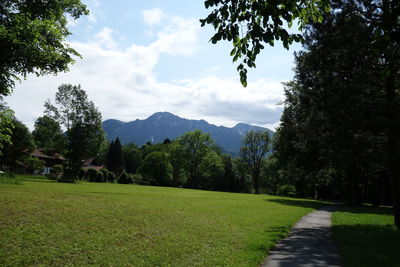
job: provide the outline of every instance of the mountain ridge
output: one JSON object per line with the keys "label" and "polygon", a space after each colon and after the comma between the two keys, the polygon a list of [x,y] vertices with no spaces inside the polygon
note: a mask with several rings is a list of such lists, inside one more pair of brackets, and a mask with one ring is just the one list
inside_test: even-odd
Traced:
{"label": "mountain ridge", "polygon": [[169,112],[156,112],[146,119],[142,120],[137,119],[129,122],[125,122],[114,119],[108,119],[103,122],[103,127],[109,140],[113,140],[118,137],[123,145],[131,142],[140,146],[148,142],[155,143],[163,142],[165,138],[175,139],[185,133],[191,131],[198,129],[210,134],[217,144],[222,148],[224,152],[234,155],[238,154],[240,149],[241,139],[249,130],[262,131],[266,130],[272,135],[274,132],[267,128],[241,123],[236,124],[234,127],[219,126],[211,124],[204,120],[194,120],[182,118]]}

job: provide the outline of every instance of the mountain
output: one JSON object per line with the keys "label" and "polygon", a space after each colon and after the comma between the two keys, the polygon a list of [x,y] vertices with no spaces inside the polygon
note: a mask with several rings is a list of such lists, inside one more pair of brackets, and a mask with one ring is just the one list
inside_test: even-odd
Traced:
{"label": "mountain", "polygon": [[142,145],[148,142],[155,143],[163,142],[165,138],[174,139],[187,132],[198,129],[210,134],[219,146],[226,152],[235,155],[239,153],[242,137],[250,130],[262,131],[266,130],[273,134],[272,131],[266,128],[240,123],[232,128],[210,124],[204,120],[192,120],[181,118],[169,112],[157,112],[146,119],[127,122],[111,119],[103,122],[103,127],[109,140],[113,140],[118,137],[123,145],[131,142],[138,145]]}

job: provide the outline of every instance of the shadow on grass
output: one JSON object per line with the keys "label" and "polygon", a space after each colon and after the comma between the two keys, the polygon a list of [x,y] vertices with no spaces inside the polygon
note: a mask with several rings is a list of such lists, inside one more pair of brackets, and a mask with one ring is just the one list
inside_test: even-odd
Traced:
{"label": "shadow on grass", "polygon": [[389,207],[378,207],[367,205],[343,205],[340,211],[349,213],[358,214],[368,214],[387,215],[393,215],[393,208]]}
{"label": "shadow on grass", "polygon": [[345,266],[400,266],[400,252],[399,248],[400,240],[400,231],[397,230],[394,225],[383,225],[361,224],[355,224],[353,225],[334,225],[332,229],[334,234],[335,240],[338,245],[345,262]]}
{"label": "shadow on grass", "polygon": [[295,199],[281,198],[283,199],[265,199],[265,201],[279,204],[284,205],[301,207],[306,208],[312,208],[314,209],[319,208],[322,206],[327,205],[327,203],[324,203],[316,201],[310,201]]}

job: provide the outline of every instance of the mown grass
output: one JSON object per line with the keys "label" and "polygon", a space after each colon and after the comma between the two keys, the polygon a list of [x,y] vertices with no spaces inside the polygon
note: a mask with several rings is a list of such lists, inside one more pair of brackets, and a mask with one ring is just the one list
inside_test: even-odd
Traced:
{"label": "mown grass", "polygon": [[299,218],[321,204],[311,201],[281,198],[263,195],[237,194],[184,189],[129,185],[90,183],[66,184],[40,179],[30,179],[20,185],[8,184],[0,184],[0,266],[50,265],[67,265],[82,266],[86,265],[141,266],[257,266],[277,240],[285,236],[290,228]]}
{"label": "mown grass", "polygon": [[379,207],[365,206],[344,206],[332,215],[334,237],[338,245],[346,267],[391,266],[400,266],[400,233],[395,227],[393,223],[393,213],[391,208]]}

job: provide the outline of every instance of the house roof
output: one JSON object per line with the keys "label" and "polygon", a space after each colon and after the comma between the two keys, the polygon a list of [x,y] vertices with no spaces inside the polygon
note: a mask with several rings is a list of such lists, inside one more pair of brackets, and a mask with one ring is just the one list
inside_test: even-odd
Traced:
{"label": "house roof", "polygon": [[96,169],[94,170],[99,171],[103,168],[105,167],[101,165],[102,166],[85,166],[81,168],[85,171],[85,172],[89,170],[90,169]]}
{"label": "house roof", "polygon": [[40,150],[42,149],[35,149],[30,155],[34,157],[43,158],[53,159],[54,157],[46,155],[45,153]]}
{"label": "house roof", "polygon": [[47,154],[44,149],[38,148],[37,148],[31,153],[29,154],[33,157],[35,157],[45,159],[57,159],[63,161],[67,159],[62,155],[58,153],[51,154]]}

